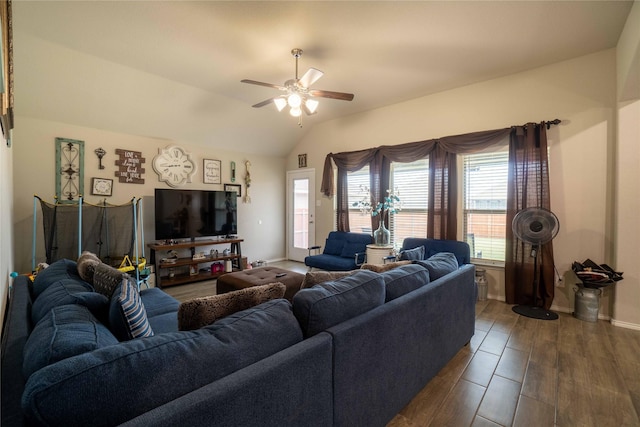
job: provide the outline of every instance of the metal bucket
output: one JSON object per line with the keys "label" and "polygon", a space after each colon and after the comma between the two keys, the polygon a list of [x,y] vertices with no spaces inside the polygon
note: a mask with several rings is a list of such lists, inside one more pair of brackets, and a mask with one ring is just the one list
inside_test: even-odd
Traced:
{"label": "metal bucket", "polygon": [[575,296],[575,306],[573,316],[583,321],[596,322],[598,319],[599,305],[599,301],[601,293],[601,289],[595,288],[587,288],[580,286],[574,286]]}
{"label": "metal bucket", "polygon": [[481,268],[476,268],[475,279],[477,287],[478,295],[478,301],[486,301],[488,294],[488,284],[486,280],[485,273],[486,273],[485,269]]}

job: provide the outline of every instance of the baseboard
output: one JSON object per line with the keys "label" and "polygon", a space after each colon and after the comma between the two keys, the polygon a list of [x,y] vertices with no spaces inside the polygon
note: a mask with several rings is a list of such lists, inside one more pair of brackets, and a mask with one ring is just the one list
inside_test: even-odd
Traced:
{"label": "baseboard", "polygon": [[638,324],[631,323],[627,322],[619,321],[612,318],[611,320],[611,324],[618,327],[635,330],[640,330],[640,325]]}

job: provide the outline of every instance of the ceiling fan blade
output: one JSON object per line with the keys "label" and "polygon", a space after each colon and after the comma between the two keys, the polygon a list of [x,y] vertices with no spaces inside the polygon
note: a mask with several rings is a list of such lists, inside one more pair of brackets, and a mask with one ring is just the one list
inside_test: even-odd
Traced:
{"label": "ceiling fan blade", "polygon": [[323,76],[323,72],[317,69],[313,68],[309,68],[305,74],[300,78],[299,82],[303,87],[307,88],[310,86]]}
{"label": "ceiling fan blade", "polygon": [[262,82],[246,79],[244,79],[240,82],[251,84],[263,86],[277,89],[281,90],[285,90],[287,89],[283,86],[273,84]]}
{"label": "ceiling fan blade", "polygon": [[354,99],[354,94],[345,93],[322,90],[309,90],[309,95],[315,97],[321,97],[334,99],[341,100],[350,101]]}
{"label": "ceiling fan blade", "polygon": [[275,98],[272,98],[265,100],[252,106],[254,108],[259,108],[267,105],[273,102]]}

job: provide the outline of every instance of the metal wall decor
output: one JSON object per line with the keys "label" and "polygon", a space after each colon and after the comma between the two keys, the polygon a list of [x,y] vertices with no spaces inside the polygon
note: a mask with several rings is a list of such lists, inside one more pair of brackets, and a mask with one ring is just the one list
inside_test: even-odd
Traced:
{"label": "metal wall decor", "polygon": [[102,160],[106,152],[103,148],[99,147],[98,149],[94,150],[94,152],[97,156],[99,160],[99,169],[101,170],[105,168],[103,164],[102,165]]}
{"label": "metal wall decor", "polygon": [[80,196],[84,194],[84,141],[62,138],[56,138],[56,196],[59,203],[75,203]]}

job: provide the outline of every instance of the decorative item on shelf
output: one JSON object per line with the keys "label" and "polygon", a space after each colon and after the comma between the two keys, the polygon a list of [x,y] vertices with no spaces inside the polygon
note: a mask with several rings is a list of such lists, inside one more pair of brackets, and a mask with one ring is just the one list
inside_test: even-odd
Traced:
{"label": "decorative item on shelf", "polygon": [[223,250],[223,255],[225,256],[229,256],[231,254],[231,250],[228,248]]}
{"label": "decorative item on shelf", "polygon": [[365,194],[360,200],[353,203],[352,206],[359,208],[362,213],[370,213],[372,217],[379,216],[379,227],[373,232],[374,244],[380,246],[385,246],[390,244],[390,232],[385,225],[385,220],[387,216],[402,210],[402,204],[399,195],[398,189],[393,190],[387,189],[387,195],[382,202],[378,202],[374,208],[372,201],[369,187],[365,186],[361,186],[361,192]]}
{"label": "decorative item on shelf", "polygon": [[233,271],[233,267],[232,262],[231,260],[226,260],[225,263],[225,272],[231,272]]}
{"label": "decorative item on shelf", "polygon": [[190,276],[193,276],[198,275],[198,265],[196,264],[193,264],[189,265],[189,272]]}
{"label": "decorative item on shelf", "polygon": [[203,162],[204,169],[203,173],[203,177],[204,183],[213,184],[221,184],[221,161],[219,160],[204,159]]}
{"label": "decorative item on shelf", "polygon": [[251,185],[251,181],[250,170],[251,164],[249,160],[248,159],[245,163],[246,169],[245,181],[246,189],[244,200],[245,203],[251,203],[251,199],[249,194],[249,190]]}
{"label": "decorative item on shelf", "polygon": [[218,258],[219,256],[218,250],[216,249],[211,249],[210,252],[210,257],[213,258]]}
{"label": "decorative item on shelf", "polygon": [[203,260],[207,259],[207,258],[204,253],[205,252],[199,252],[193,255],[192,256],[192,260],[196,261],[197,260]]}

